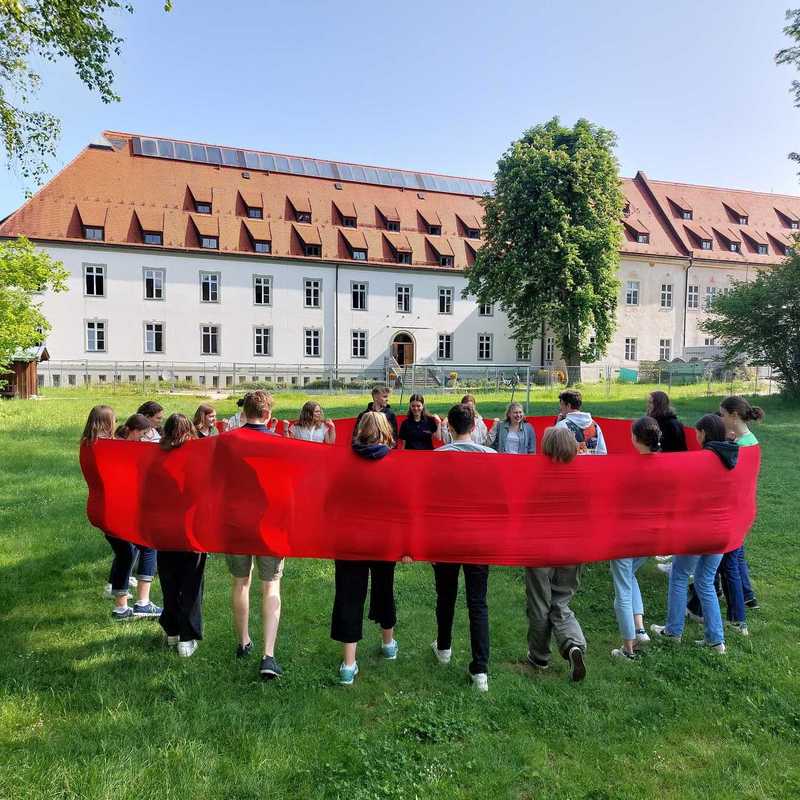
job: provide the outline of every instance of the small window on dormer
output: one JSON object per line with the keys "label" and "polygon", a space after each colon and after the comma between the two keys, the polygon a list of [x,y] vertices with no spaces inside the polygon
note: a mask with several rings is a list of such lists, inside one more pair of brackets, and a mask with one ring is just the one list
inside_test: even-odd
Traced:
{"label": "small window on dormer", "polygon": [[100,241],[104,240],[104,228],[93,226],[84,226],[83,230],[84,234],[84,239],[89,240]]}
{"label": "small window on dormer", "polygon": [[367,261],[367,250],[354,248],[351,252],[352,252],[352,259],[359,261]]}
{"label": "small window on dormer", "polygon": [[158,232],[149,232],[145,231],[143,234],[143,240],[145,244],[156,245],[163,245],[163,237],[162,233]]}
{"label": "small window on dormer", "polygon": [[412,265],[412,252],[397,251],[397,263],[407,265]]}
{"label": "small window on dormer", "polygon": [[729,250],[732,252],[740,252],[740,243],[738,242],[730,241],[729,244]]}
{"label": "small window on dormer", "polygon": [[650,239],[649,238],[649,233],[637,233],[637,242],[643,244],[649,244]]}
{"label": "small window on dormer", "polygon": [[264,240],[254,240],[253,242],[254,252],[262,254],[271,254],[271,242]]}
{"label": "small window on dormer", "polygon": [[247,209],[247,214],[248,218],[255,219],[263,219],[263,209],[260,207],[253,207],[249,206]]}
{"label": "small window on dormer", "polygon": [[201,236],[199,240],[200,247],[204,249],[219,249],[219,241],[218,237],[212,236]]}
{"label": "small window on dormer", "polygon": [[299,223],[312,223],[312,216],[310,212],[298,211],[296,214],[296,221]]}
{"label": "small window on dormer", "polygon": [[442,225],[428,225],[428,234],[433,235],[439,236],[442,232]]}
{"label": "small window on dormer", "polygon": [[317,244],[304,244],[304,255],[311,257],[321,257],[321,245]]}
{"label": "small window on dormer", "polygon": [[480,239],[480,230],[476,228],[466,228],[466,234],[467,238],[474,239]]}
{"label": "small window on dormer", "polygon": [[200,202],[195,201],[195,209],[196,213],[211,214],[212,210],[212,207],[210,203]]}
{"label": "small window on dormer", "polygon": [[701,249],[706,250],[711,250],[713,245],[712,240],[710,239],[702,239],[701,242]]}
{"label": "small window on dormer", "polygon": [[740,215],[738,218],[738,224],[743,225],[748,225],[748,223],[749,217],[747,216]]}
{"label": "small window on dormer", "polygon": [[800,229],[800,221],[796,220],[791,220],[790,223],[790,228],[795,230]]}
{"label": "small window on dormer", "polygon": [[347,217],[342,217],[342,223],[343,227],[352,228],[357,228],[357,218],[353,217],[345,216]]}
{"label": "small window on dormer", "polygon": [[693,212],[690,210],[683,210],[682,213],[682,219],[687,220],[692,220],[693,218]]}
{"label": "small window on dormer", "polygon": [[386,227],[387,231],[396,232],[400,232],[400,222],[397,220],[387,220]]}
{"label": "small window on dormer", "polygon": [[766,244],[758,244],[757,247],[757,253],[760,255],[768,255],[768,245]]}
{"label": "small window on dormer", "polygon": [[454,263],[454,258],[450,255],[440,255],[439,260],[440,266],[447,267],[452,267]]}

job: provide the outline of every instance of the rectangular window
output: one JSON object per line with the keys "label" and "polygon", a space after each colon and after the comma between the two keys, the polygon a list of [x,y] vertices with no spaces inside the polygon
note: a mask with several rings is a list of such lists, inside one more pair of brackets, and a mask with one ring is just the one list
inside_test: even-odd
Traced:
{"label": "rectangular window", "polygon": [[312,257],[321,257],[321,245],[317,244],[304,244],[304,252],[305,256]]}
{"label": "rectangular window", "polygon": [[295,216],[297,223],[310,224],[312,221],[312,216],[310,212],[296,212]]}
{"label": "rectangular window", "polygon": [[713,246],[712,240],[710,239],[702,239],[701,242],[701,249],[706,250],[711,250]]}
{"label": "rectangular window", "polygon": [[366,311],[367,309],[368,284],[365,282],[351,282],[351,306],[352,310]]}
{"label": "rectangular window", "polygon": [[493,304],[489,303],[481,303],[478,308],[479,316],[489,317],[493,315]]}
{"label": "rectangular window", "polygon": [[746,216],[739,216],[738,219],[738,224],[743,225],[747,225],[748,223],[748,219],[750,219]]}
{"label": "rectangular window", "polygon": [[218,249],[218,237],[212,236],[201,236],[199,244],[201,249]]}
{"label": "rectangular window", "polygon": [[267,240],[254,240],[253,243],[254,250],[256,253],[267,254],[271,254],[271,242]]}
{"label": "rectangular window", "polygon": [[445,333],[447,334],[439,334],[438,337],[437,356],[439,360],[452,360],[453,356],[453,334]]}
{"label": "rectangular window", "polygon": [[215,303],[220,302],[220,294],[219,290],[221,277],[219,273],[214,273],[200,272],[201,292],[201,301]]}
{"label": "rectangular window", "polygon": [[517,343],[516,348],[516,360],[519,361],[526,362],[530,361],[531,355],[531,350],[530,345],[526,344]]}
{"label": "rectangular window", "polygon": [[195,209],[196,213],[211,214],[212,208],[210,203],[199,202],[195,201]]}
{"label": "rectangular window", "polygon": [[247,214],[248,218],[255,219],[263,219],[263,212],[262,208],[258,207],[247,207]]}
{"label": "rectangular window", "polygon": [[388,220],[386,223],[386,227],[387,231],[400,232],[400,222],[396,220]]}
{"label": "rectangular window", "polygon": [[687,293],[687,308],[692,309],[699,309],[699,286],[695,285],[689,285]]}
{"label": "rectangular window", "polygon": [[164,323],[158,322],[146,322],[144,325],[144,353],[163,353],[165,349],[164,344]]}
{"label": "rectangular window", "polygon": [[105,265],[84,264],[84,279],[85,295],[90,296],[101,297],[105,296]]}
{"label": "rectangular window", "polygon": [[89,352],[106,352],[106,321],[90,320],[86,322],[86,350]]}
{"label": "rectangular window", "polygon": [[367,331],[361,330],[353,330],[351,333],[351,354],[353,358],[367,358]]}
{"label": "rectangular window", "polygon": [[254,300],[254,304],[268,306],[272,304],[272,277],[263,275],[253,275]]}
{"label": "rectangular window", "polygon": [[438,294],[439,301],[438,306],[438,313],[443,314],[453,314],[453,297],[454,291],[453,287],[439,287]]}
{"label": "rectangular window", "polygon": [[466,231],[466,238],[475,239],[480,239],[480,230],[475,228],[467,228]]}
{"label": "rectangular window", "polygon": [[659,360],[664,361],[671,361],[671,351],[672,339],[659,339]]}
{"label": "rectangular window", "polygon": [[104,228],[100,227],[88,226],[84,226],[84,238],[88,240],[102,241],[104,238]]}
{"label": "rectangular window", "polygon": [[411,313],[412,303],[412,285],[396,285],[396,311],[402,313]]}
{"label": "rectangular window", "polygon": [[[61,378],[59,374],[54,374],[50,377],[52,377],[52,387],[56,388],[60,387],[61,383]],[[68,375],[68,379],[73,378],[69,385],[75,385],[75,375]]]}
{"label": "rectangular window", "polygon": [[708,310],[716,297],[718,291],[716,287],[712,287],[708,286],[710,287],[706,287],[705,300],[705,308]]}
{"label": "rectangular window", "polygon": [[203,325],[201,328],[201,353],[204,355],[219,355],[220,349],[220,331],[219,326],[213,325]]}
{"label": "rectangular window", "polygon": [[357,218],[353,217],[342,217],[342,226],[348,228],[357,228]]}
{"label": "rectangular window", "polygon": [[625,338],[625,360],[633,361],[637,360],[637,339],[634,337]]}
{"label": "rectangular window", "polygon": [[272,327],[254,327],[254,355],[259,356],[272,356]]}
{"label": "rectangular window", "polygon": [[478,349],[477,356],[478,360],[492,360],[493,356],[493,334],[483,333],[478,335]]}
{"label": "rectangular window", "polygon": [[673,307],[673,284],[661,284],[660,304],[661,308],[670,309]]}
{"label": "rectangular window", "polygon": [[766,244],[758,244],[757,249],[758,254],[761,255],[767,255],[768,253],[768,245]]}
{"label": "rectangular window", "polygon": [[304,352],[306,357],[321,357],[321,330],[316,328],[306,328],[304,331]]}
{"label": "rectangular window", "polygon": [[552,336],[546,338],[545,343],[545,363],[552,363],[554,359],[555,351],[555,340]]}
{"label": "rectangular window", "polygon": [[641,282],[632,280],[626,283],[626,288],[625,299],[626,305],[630,305],[632,306],[639,305],[640,283]]}
{"label": "rectangular window", "polygon": [[693,218],[693,212],[690,210],[686,210],[682,211],[682,218],[685,220],[692,220]]}
{"label": "rectangular window", "polygon": [[729,245],[729,250],[732,252],[739,252],[740,250],[740,243],[738,242],[730,242]]}
{"label": "rectangular window", "polygon": [[454,264],[454,257],[449,255],[439,255],[439,262],[440,266],[447,267],[452,267]]}
{"label": "rectangular window", "polygon": [[412,264],[412,253],[405,251],[397,251],[397,263],[409,265]]}
{"label": "rectangular window", "polygon": [[351,252],[353,260],[363,261],[367,261],[367,250],[355,248],[353,248]]}
{"label": "rectangular window", "polygon": [[157,232],[144,232],[143,236],[143,240],[145,244],[154,245],[163,245],[163,237],[161,233]]}
{"label": "rectangular window", "polygon": [[649,233],[637,233],[637,242],[643,244],[649,244]]}
{"label": "rectangular window", "polygon": [[304,307],[309,308],[321,308],[321,279],[304,279]]}
{"label": "rectangular window", "polygon": [[144,298],[150,300],[164,300],[165,276],[165,270],[161,269],[144,269],[143,273],[144,281]]}
{"label": "rectangular window", "polygon": [[438,236],[442,234],[442,229],[441,225],[428,225],[428,234]]}
{"label": "rectangular window", "polygon": [[712,337],[706,337],[704,340],[704,346],[708,347],[711,346],[716,346],[716,339]]}

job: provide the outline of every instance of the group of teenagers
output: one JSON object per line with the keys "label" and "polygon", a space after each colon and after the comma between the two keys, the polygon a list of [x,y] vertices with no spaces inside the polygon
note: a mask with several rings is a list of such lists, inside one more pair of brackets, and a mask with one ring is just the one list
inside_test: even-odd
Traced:
{"label": "group of teenagers", "polygon": [[[372,390],[372,401],[356,420],[351,445],[356,456],[374,461],[388,457],[396,449],[527,455],[537,454],[536,434],[519,403],[510,403],[504,416],[489,427],[478,412],[474,396],[466,395],[442,418],[428,412],[421,394],[411,395],[406,419],[400,425],[389,403],[390,389],[379,385]],[[185,658],[194,654],[203,635],[202,600],[206,553],[152,550],[105,533],[114,555],[105,595],[114,599],[113,620],[158,617],[169,645]],[[168,452],[193,439],[221,435],[279,435],[325,444],[334,444],[337,430],[316,401],[305,403],[296,422],[276,425],[271,394],[257,389],[239,401],[240,412],[218,424],[214,407],[202,404],[191,419],[177,412],[165,419],[162,405],[150,400],[118,427],[113,408],[103,404],[91,410],[80,442],[90,448],[97,440],[115,438],[154,443]],[[671,556],[666,623],[649,627],[654,639],[681,641],[687,616],[703,624],[704,638],[695,643],[724,654],[725,635],[719,599],[725,598],[729,629],[747,636],[746,610],[758,608],[742,546],[728,553]],[[398,658],[398,644],[394,636],[397,619],[394,584],[396,562],[336,560],[331,638],[343,645],[338,683],[351,686],[358,674],[357,647],[363,636],[364,609],[369,594],[368,618],[380,627],[380,654],[389,661]],[[527,663],[536,670],[549,669],[553,638],[573,682],[586,677],[586,638],[570,604],[580,584],[582,565],[524,568],[528,627]],[[443,666],[452,662],[452,633],[460,575],[463,571],[471,648],[467,674],[474,689],[488,692],[489,656],[488,565],[434,563],[436,636],[431,645],[434,659]],[[232,612],[237,639],[236,656],[243,659],[254,652],[249,630],[250,583],[254,565],[262,586],[263,649],[258,673],[267,680],[284,674],[274,655],[281,613],[280,581],[284,570],[284,558],[233,554],[224,556],[232,579]],[[541,437],[541,455],[565,465],[577,457],[599,457],[608,453],[601,428],[583,408],[581,392],[569,389],[559,394],[559,416]],[[747,423],[764,419],[763,411],[738,395],[725,398],[716,413],[704,415],[694,424],[699,445],[717,455],[726,469],[736,468],[739,448],[758,444]],[[649,642],[637,572],[647,557],[611,560],[615,613],[622,643],[610,655],[622,661],[638,661],[642,646]],[[646,415],[631,423],[631,441],[637,453],[648,456],[687,450],[685,431],[664,392],[654,391],[648,397]],[[150,601],[150,588],[157,567],[163,595],[163,609]],[[136,601],[129,606],[130,589],[136,590]]]}

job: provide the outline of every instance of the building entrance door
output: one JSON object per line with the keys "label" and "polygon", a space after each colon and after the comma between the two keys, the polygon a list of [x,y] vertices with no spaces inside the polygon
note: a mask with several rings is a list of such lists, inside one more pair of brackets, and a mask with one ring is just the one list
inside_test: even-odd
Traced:
{"label": "building entrance door", "polygon": [[411,336],[406,333],[399,333],[394,336],[391,346],[392,357],[396,360],[399,365],[404,366],[413,364],[415,356],[414,349],[414,342]]}

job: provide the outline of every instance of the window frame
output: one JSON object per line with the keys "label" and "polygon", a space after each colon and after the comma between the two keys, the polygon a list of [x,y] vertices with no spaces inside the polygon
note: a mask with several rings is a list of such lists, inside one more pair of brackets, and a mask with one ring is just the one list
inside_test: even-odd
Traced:
{"label": "window frame", "polygon": [[[104,241],[105,226],[91,226],[83,225],[83,239],[89,241]],[[90,235],[90,232],[96,232],[100,235]]]}
{"label": "window frame", "polygon": [[412,253],[407,251],[397,251],[396,253],[397,263],[405,265],[412,265]]}
{"label": "window frame", "polygon": [[313,220],[313,216],[312,212],[299,211],[295,209],[295,221],[300,224],[312,224]]}
{"label": "window frame", "polygon": [[[364,359],[368,359],[368,352],[369,332],[365,329],[351,329],[351,358]],[[359,336],[363,345],[363,354],[358,354],[356,351],[356,337]]]}
{"label": "window frame", "polygon": [[[453,361],[454,345],[454,334],[450,332],[441,332],[437,334],[437,361]],[[442,355],[443,344],[449,351],[449,355]]]}
{"label": "window frame", "polygon": [[272,254],[271,244],[271,240],[253,239],[252,241],[253,245],[253,249],[255,253],[262,254]]}
{"label": "window frame", "polygon": [[320,258],[322,257],[322,248],[321,244],[311,243],[307,243],[303,242],[304,254],[305,257]]}
{"label": "window frame", "polygon": [[[625,306],[636,307],[640,305],[641,293],[641,281],[637,279],[626,280],[625,289]],[[635,284],[635,288],[632,288],[631,284]]]}
{"label": "window frame", "polygon": [[[106,290],[107,278],[107,264],[101,264],[90,262],[82,262],[83,289],[83,297],[104,298],[107,296]],[[99,269],[102,271],[99,275],[102,281],[102,292],[89,293],[87,284],[88,272],[90,268],[94,270]],[[92,274],[94,287],[97,288],[97,283],[98,273],[94,272]]]}
{"label": "window frame", "polygon": [[246,214],[248,219],[252,219],[261,220],[264,218],[263,213],[263,207],[253,206],[246,206]]}
{"label": "window frame", "polygon": [[[396,313],[407,314],[413,313],[413,284],[395,284],[395,309]],[[408,291],[403,294],[407,296],[408,302],[408,308],[406,309],[400,308],[400,289],[406,290]]]}
{"label": "window frame", "polygon": [[[483,317],[494,317],[494,303],[478,303],[478,316]],[[487,307],[489,311],[484,311]]]}
{"label": "window frame", "polygon": [[629,361],[638,361],[638,337],[625,337],[624,344],[624,360]]}
{"label": "window frame", "polygon": [[[151,231],[143,231],[143,243],[150,246],[163,246],[163,232]],[[158,241],[148,241],[148,237],[157,237]]]}
{"label": "window frame", "polygon": [[674,305],[673,299],[674,291],[674,285],[671,283],[662,283],[660,293],[660,308],[664,310],[672,310]]}
{"label": "window frame", "polygon": [[699,310],[700,306],[700,285],[687,285],[687,310]]}
{"label": "window frame", "polygon": [[213,203],[207,203],[194,200],[194,209],[195,213],[202,214],[211,215],[213,208]]}
{"label": "window frame", "polygon": [[[201,270],[199,271],[200,293],[200,303],[206,303],[217,304],[221,303],[221,290],[222,276],[221,272]],[[203,299],[203,285],[205,277],[211,277],[216,276],[216,288],[217,298],[216,300],[210,299],[207,300]],[[209,299],[211,296],[211,292],[209,288]]]}
{"label": "window frame", "polygon": [[[200,329],[201,341],[200,352],[202,356],[220,356],[222,352],[221,341],[221,325],[217,323],[200,323]],[[211,336],[216,337],[216,352],[205,352],[203,348],[203,337],[207,335],[209,336],[209,344],[211,341]],[[209,329],[208,334],[204,332],[205,327]]]}
{"label": "window frame", "polygon": [[[142,322],[143,330],[143,352],[146,354],[164,354],[166,351],[166,322],[158,320],[146,320]],[[160,337],[161,335],[161,350],[155,349],[148,350],[147,346],[148,332],[147,327],[156,325],[161,326]],[[160,332],[152,331],[154,346],[155,348],[156,337]]]}
{"label": "window frame", "polygon": [[[273,303],[273,276],[255,272],[252,276],[253,305],[259,307],[272,307]],[[268,298],[268,302],[257,302],[257,292],[258,288],[257,284],[259,280],[266,284]],[[261,288],[263,300],[264,287],[262,284]]]}
{"label": "window frame", "polygon": [[[672,355],[672,338],[659,338],[659,361],[671,361]],[[663,354],[666,353],[666,356]]]}
{"label": "window frame", "polygon": [[428,235],[435,236],[442,236],[442,225],[436,225],[428,224]]}
{"label": "window frame", "polygon": [[[305,358],[322,358],[322,329],[317,327],[303,327],[303,353]],[[313,334],[316,334],[318,354],[308,353],[309,335],[311,335],[312,349],[313,348]]]}
{"label": "window frame", "polygon": [[[273,357],[274,338],[273,325],[252,325],[253,337],[253,356],[258,358]],[[266,336],[268,340],[267,352],[258,353],[257,343],[259,335],[261,335],[263,344],[264,331],[267,332]]]}
{"label": "window frame", "polygon": [[[88,353],[103,353],[108,352],[108,320],[99,318],[84,318],[84,351]],[[102,334],[103,348],[98,348],[90,349],[89,344],[89,324],[95,325],[95,343],[97,340],[97,325],[103,325]]]}
{"label": "window frame", "polygon": [[199,248],[206,250],[219,250],[219,236],[207,236],[199,235],[198,238]]}
{"label": "window frame", "polygon": [[[322,309],[322,302],[323,282],[323,278],[311,278],[303,277],[303,308],[307,309],[320,310]],[[316,305],[308,303],[308,294],[309,288],[306,284],[312,284],[317,283],[318,302]],[[313,301],[313,285],[311,288]]]}
{"label": "window frame", "polygon": [[[494,351],[493,344],[494,334],[490,332],[479,332],[477,335],[477,361],[494,361]],[[482,356],[481,351],[482,345],[488,345],[488,355]],[[482,339],[489,340],[484,342]]]}
{"label": "window frame", "polygon": [[[350,287],[351,311],[360,311],[367,312],[369,309],[369,281],[351,280]],[[362,287],[363,295],[363,306],[356,306],[354,301],[356,289],[356,287]]]}
{"label": "window frame", "polygon": [[390,232],[395,232],[400,233],[400,224],[399,220],[386,220],[386,230]]}
{"label": "window frame", "polygon": [[357,261],[364,262],[368,260],[368,253],[367,249],[363,248],[351,248],[351,260]]}
{"label": "window frame", "polygon": [[636,239],[637,243],[644,244],[650,244],[650,237],[649,233],[645,233],[637,232]]}
{"label": "window frame", "polygon": [[552,364],[555,360],[555,336],[547,336],[545,339],[544,358],[545,364]]}
{"label": "window frame", "polygon": [[[166,298],[166,268],[160,268],[142,267],[143,289],[143,300],[150,302],[163,302]],[[153,273],[153,288],[155,294],[156,284],[156,276],[160,272],[161,284],[161,297],[148,297],[147,292],[147,272]]]}
{"label": "window frame", "polygon": [[[453,315],[454,311],[455,293],[455,286],[437,286],[437,313],[443,315]],[[442,310],[442,301],[447,297],[447,293],[449,293],[449,309]]]}
{"label": "window frame", "polygon": [[532,354],[532,349],[530,345],[524,345],[527,349],[523,351],[520,349],[524,346],[515,342],[515,351],[516,361],[522,363],[530,363]]}
{"label": "window frame", "polygon": [[757,243],[757,255],[769,255],[769,248],[768,244],[761,243]]}
{"label": "window frame", "polygon": [[439,266],[444,267],[454,267],[454,256],[449,255],[445,255],[439,254]]}
{"label": "window frame", "polygon": [[342,221],[342,227],[349,229],[357,229],[358,225],[357,221],[357,217],[346,216],[342,215],[341,217]]}

